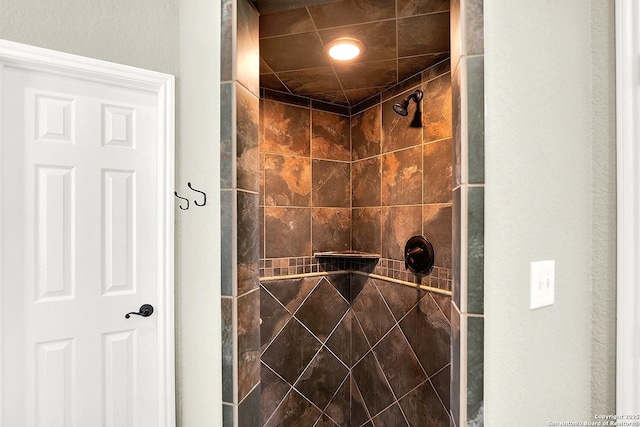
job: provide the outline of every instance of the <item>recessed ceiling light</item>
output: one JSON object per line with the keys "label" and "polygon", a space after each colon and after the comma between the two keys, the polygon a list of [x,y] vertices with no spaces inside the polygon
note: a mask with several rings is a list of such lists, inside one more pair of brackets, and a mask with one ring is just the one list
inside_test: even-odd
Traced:
{"label": "recessed ceiling light", "polygon": [[325,52],[333,59],[341,61],[345,61],[353,59],[358,56],[364,51],[364,44],[358,40],[350,38],[340,38],[328,43],[325,47]]}

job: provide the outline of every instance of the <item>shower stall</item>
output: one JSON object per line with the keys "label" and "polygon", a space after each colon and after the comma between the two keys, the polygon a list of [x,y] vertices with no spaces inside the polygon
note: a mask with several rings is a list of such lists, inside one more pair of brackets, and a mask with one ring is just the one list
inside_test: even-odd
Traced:
{"label": "shower stall", "polygon": [[[469,108],[468,85],[460,86],[460,68],[447,57],[354,105],[347,106],[260,87],[258,57],[259,14],[247,0],[223,1],[221,116],[222,309],[223,365],[223,412],[226,426],[421,426],[476,425],[482,404],[481,358],[473,358],[475,365],[467,369],[467,356],[481,354],[483,330],[460,309],[462,275],[469,290],[469,266],[481,268],[482,242],[474,239],[481,224],[469,209],[482,209],[482,185],[478,182],[469,188],[460,171],[476,170],[462,163],[468,147],[459,130],[470,116],[461,113],[461,96]],[[423,235],[433,244],[434,265],[426,274],[415,274],[405,266],[405,242],[416,235]],[[461,375],[471,392],[461,393]],[[471,247],[476,264],[465,262]],[[452,2],[452,23],[458,14]]]}

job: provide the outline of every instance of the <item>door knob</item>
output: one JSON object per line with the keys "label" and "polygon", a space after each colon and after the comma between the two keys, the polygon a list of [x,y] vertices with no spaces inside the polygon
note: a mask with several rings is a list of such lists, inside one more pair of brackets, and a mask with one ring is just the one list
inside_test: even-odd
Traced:
{"label": "door knob", "polygon": [[148,317],[152,315],[154,310],[153,306],[149,304],[145,304],[140,307],[140,308],[138,312],[130,312],[125,315],[125,318],[130,318],[130,315],[138,315],[144,317]]}

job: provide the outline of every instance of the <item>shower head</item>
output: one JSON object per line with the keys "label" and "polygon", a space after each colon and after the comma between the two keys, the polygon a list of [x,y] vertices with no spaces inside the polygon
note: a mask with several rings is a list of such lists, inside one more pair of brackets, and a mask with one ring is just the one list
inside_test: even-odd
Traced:
{"label": "shower head", "polygon": [[402,116],[408,116],[408,110],[409,104],[412,98],[418,105],[423,96],[423,90],[417,89],[403,101],[401,103],[397,103],[393,105],[393,110],[398,114]]}

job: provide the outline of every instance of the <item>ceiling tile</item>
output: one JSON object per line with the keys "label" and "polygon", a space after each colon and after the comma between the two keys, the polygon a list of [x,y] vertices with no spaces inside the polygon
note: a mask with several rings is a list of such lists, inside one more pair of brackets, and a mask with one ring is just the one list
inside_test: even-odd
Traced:
{"label": "ceiling tile", "polygon": [[396,28],[395,21],[383,21],[330,29],[318,31],[324,44],[341,37],[347,37],[354,38],[364,43],[366,48],[364,53],[356,60],[359,62],[365,62],[376,61],[395,58],[397,53],[396,48]]}
{"label": "ceiling tile", "polygon": [[449,10],[450,6],[450,0],[397,0],[397,17],[405,17],[414,15],[430,13]]}
{"label": "ceiling tile", "polygon": [[318,29],[334,27],[395,18],[395,0],[345,0],[339,2],[307,7]]}
{"label": "ceiling tile", "polygon": [[259,21],[261,38],[268,37],[293,34],[314,31],[315,27],[305,7],[273,14],[261,15]]}
{"label": "ceiling tile", "polygon": [[346,90],[367,88],[377,86],[385,86],[397,84],[396,60],[393,60],[375,62],[333,65],[345,91]]}
{"label": "ceiling tile", "polygon": [[260,87],[278,91],[288,92],[287,87],[283,85],[283,83],[279,80],[275,74],[271,73],[272,74],[264,74],[260,75]]}
{"label": "ceiling tile", "polygon": [[263,59],[261,57],[260,62],[260,74],[266,74],[273,73],[273,72]]}
{"label": "ceiling tile", "polygon": [[323,67],[330,65],[328,59],[323,52],[323,47],[319,37],[316,33],[310,32],[300,34],[285,36],[262,39],[260,45],[261,51],[261,55],[264,60],[274,72]]}
{"label": "ceiling tile", "polygon": [[342,90],[341,86],[332,68],[331,67],[301,70],[278,73],[278,77],[283,81],[292,92],[304,95],[312,93],[333,92]]}
{"label": "ceiling tile", "polygon": [[432,54],[401,58],[398,61],[398,79],[401,81],[443,60],[449,56],[448,52],[443,53]]}
{"label": "ceiling tile", "polygon": [[350,105],[355,105],[383,91],[386,87],[371,87],[373,88],[354,89],[350,90],[346,90],[345,93],[349,101]]}
{"label": "ceiling tile", "polygon": [[449,41],[450,37],[449,30],[449,12],[442,12],[433,14],[404,18],[398,20],[398,53],[399,57],[421,55],[430,53],[447,52],[449,49]]}
{"label": "ceiling tile", "polygon": [[307,6],[329,3],[341,0],[251,0],[258,11],[262,14],[267,14],[306,7]]}

